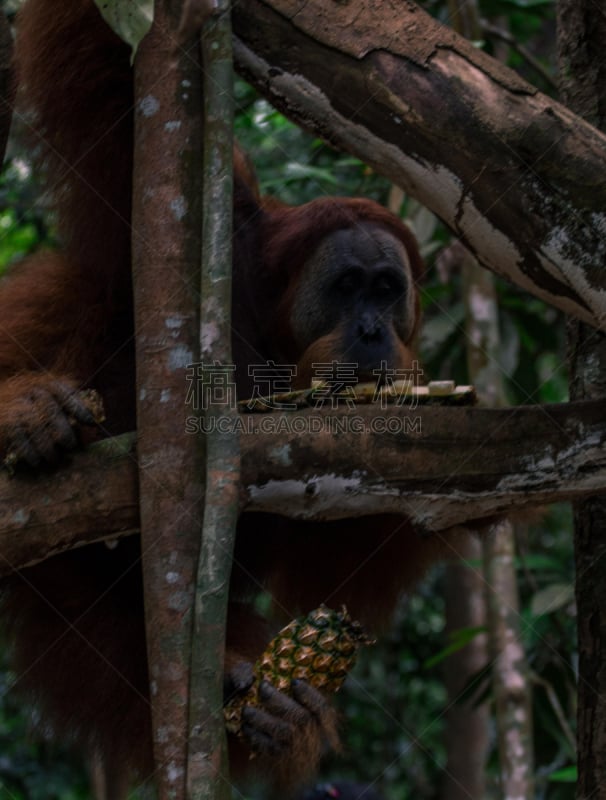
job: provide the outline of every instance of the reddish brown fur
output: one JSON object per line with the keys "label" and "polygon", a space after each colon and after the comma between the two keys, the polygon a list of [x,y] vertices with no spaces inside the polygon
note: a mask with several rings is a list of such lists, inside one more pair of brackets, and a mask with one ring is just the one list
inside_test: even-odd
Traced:
{"label": "reddish brown fur", "polygon": [[[135,428],[130,274],[130,179],[132,159],[132,90],[127,50],[103,23],[91,0],[28,0],[20,16],[17,65],[23,100],[42,148],[42,163],[55,198],[63,254],[42,253],[18,268],[1,287],[0,304],[0,461],[16,427],[42,426],[49,407],[44,394],[34,405],[24,402],[37,390],[58,380],[72,387],[94,386],[103,395],[107,418],[104,435]],[[15,575],[6,592],[5,613],[15,643],[14,662],[18,687],[28,691],[41,706],[44,724],[62,737],[72,737],[88,750],[101,751],[119,784],[124,767],[151,770],[149,709],[138,542],[132,538],[111,551],[100,545],[70,552]],[[314,524],[265,515],[247,515],[241,519],[232,585],[233,600],[247,602],[263,585],[274,594],[277,618],[289,618],[324,601],[334,606],[346,602],[354,616],[375,627],[386,620],[403,585],[415,579],[435,554],[435,542],[417,538],[406,521],[395,517]],[[363,222],[383,226],[404,244],[416,279],[423,269],[413,237],[401,222],[368,200],[324,199],[296,208],[260,199],[251,167],[237,152],[235,183],[235,241],[234,349],[239,367],[286,355],[307,372],[312,361],[339,358],[335,337],[328,334],[304,353],[296,352],[288,333],[288,314],[302,264],[325,234]],[[335,718],[328,711],[322,725],[308,724],[296,739],[296,747],[280,758],[257,760],[271,776],[303,778],[314,770],[325,740],[336,741]],[[241,659],[255,659],[270,637],[266,627],[246,606],[234,605],[228,627],[227,670]],[[412,342],[398,344],[399,366],[410,366]],[[241,394],[250,390],[245,381],[238,387]]]}
{"label": "reddish brown fur", "polygon": [[[74,268],[89,276],[101,272],[108,281],[105,299],[115,298],[113,282],[116,278],[126,289],[130,258],[130,205],[132,148],[126,145],[132,137],[132,86],[129,51],[102,20],[91,0],[69,0],[59,4],[43,0],[29,0],[24,13],[20,14],[16,46],[16,67],[19,86],[25,98],[25,108],[33,117],[32,144],[41,148],[50,188],[54,196],[64,248]],[[98,292],[100,281],[95,280],[94,290]]]}
{"label": "reddish brown fur", "polygon": [[414,237],[408,228],[396,217],[380,205],[367,199],[326,197],[314,200],[302,206],[290,207],[272,200],[263,204],[268,212],[265,259],[269,272],[278,275],[284,268],[284,264],[288,264],[289,273],[299,274],[304,262],[322,238],[338,229],[354,227],[360,223],[374,223],[385,228],[403,243],[409,255],[413,276],[418,281],[423,275],[423,266]]}
{"label": "reddish brown fur", "polygon": [[[341,352],[342,338],[339,328],[315,341],[306,351],[297,357],[297,373],[293,381],[293,387],[302,389],[310,386],[312,381],[316,377],[315,373],[314,364],[328,364],[335,360],[347,361],[346,353]],[[415,359],[415,354],[409,346],[398,340],[397,345],[397,368],[403,370],[412,370]],[[290,332],[286,326],[285,336],[289,336]]]}

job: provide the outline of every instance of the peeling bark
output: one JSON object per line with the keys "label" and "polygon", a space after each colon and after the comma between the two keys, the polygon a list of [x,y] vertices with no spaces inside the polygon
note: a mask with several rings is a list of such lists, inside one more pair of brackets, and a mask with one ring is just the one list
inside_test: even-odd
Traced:
{"label": "peeling bark", "polygon": [[369,163],[441,217],[484,265],[550,303],[596,327],[606,327],[606,137],[428,15],[412,2],[366,0],[328,5],[322,0],[243,0],[234,6],[235,54],[237,69],[281,110],[298,123]]}
{"label": "peeling bark", "polygon": [[[364,408],[334,416],[311,411],[300,415],[308,429],[318,427],[313,436],[302,437],[299,427],[287,431],[288,419],[264,417],[254,421],[251,431],[255,436],[242,438],[244,484],[247,492],[247,510],[278,512],[286,516],[308,519],[328,519],[380,513],[403,513],[413,519],[418,528],[428,531],[439,530],[475,519],[573,496],[581,489],[589,494],[602,490],[602,466],[605,461],[603,407],[599,404],[582,407],[583,422],[576,416],[582,408],[567,404],[509,409],[429,408],[406,412],[389,407],[380,413]],[[250,455],[255,449],[258,460],[251,473]],[[321,433],[324,425],[333,425],[334,434]],[[379,424],[388,433],[372,434]]]}
{"label": "peeling bark", "polygon": [[[547,406],[487,409],[433,407],[416,409],[414,431],[400,422],[411,413],[388,408],[379,415],[369,407],[338,415],[311,411],[294,415],[248,415],[238,418],[241,432],[243,501],[246,512],[269,511],[295,518],[323,520],[398,512],[411,518],[421,533],[446,530],[451,526],[564,499],[573,499],[606,491],[606,425],[602,401]],[[136,504],[136,465],[129,450],[132,434],[97,444],[75,456],[71,470],[30,479],[0,477],[0,574],[91,540],[91,529],[95,539],[106,539],[126,534],[139,526]],[[379,417],[382,425],[404,428],[401,433],[373,433],[370,429]],[[302,437],[299,426],[291,426],[295,418],[317,430],[313,436]],[[172,470],[173,450],[160,452],[158,459]],[[349,419],[350,431],[342,431],[344,418]],[[188,482],[195,484],[195,477],[187,475]]]}

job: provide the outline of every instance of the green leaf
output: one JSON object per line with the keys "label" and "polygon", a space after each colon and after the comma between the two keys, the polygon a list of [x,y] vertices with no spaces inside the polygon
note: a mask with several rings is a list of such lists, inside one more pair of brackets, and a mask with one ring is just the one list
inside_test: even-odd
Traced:
{"label": "green leaf", "polygon": [[475,626],[477,627],[462,628],[452,632],[449,637],[451,642],[448,646],[444,648],[438,653],[423,662],[423,667],[428,670],[443,661],[451,655],[462,649],[478,635],[486,632],[485,626]]}
{"label": "green leaf", "polygon": [[118,36],[131,46],[133,60],[140,42],[149,30],[153,21],[153,0],[94,0],[105,20]]}
{"label": "green leaf", "polygon": [[321,184],[326,184],[332,187],[340,186],[338,178],[333,174],[332,169],[317,167],[297,162],[288,162],[277,177],[263,181],[262,186],[263,192],[277,191],[287,185],[292,184],[306,180],[314,180]]}
{"label": "green leaf", "polygon": [[574,765],[552,772],[548,777],[549,781],[565,783],[576,783],[578,776],[577,767]]}
{"label": "green leaf", "polygon": [[516,558],[514,562],[516,569],[526,569],[539,572],[543,572],[547,571],[556,572],[560,572],[560,561],[553,556],[540,553],[528,553],[522,558]]}
{"label": "green leaf", "polygon": [[415,204],[418,206],[412,210],[407,213],[407,222],[411,228],[417,239],[418,244],[422,248],[430,242],[436,231],[438,225],[438,221],[435,215],[420,204]]}
{"label": "green leaf", "polygon": [[462,303],[456,303],[445,313],[437,315],[426,321],[421,332],[421,347],[426,359],[430,359],[442,346],[452,334],[458,331],[464,322],[464,308]]}
{"label": "green leaf", "polygon": [[297,180],[306,179],[315,179],[321,182],[326,182],[334,185],[338,185],[339,181],[334,175],[331,168],[315,167],[311,165],[298,162],[288,162],[284,168],[284,174],[287,179],[293,179]]}
{"label": "green leaf", "polygon": [[541,616],[552,612],[560,608],[569,604],[574,598],[574,592],[572,584],[557,583],[546,587],[535,594],[531,601],[531,612],[533,616]]}

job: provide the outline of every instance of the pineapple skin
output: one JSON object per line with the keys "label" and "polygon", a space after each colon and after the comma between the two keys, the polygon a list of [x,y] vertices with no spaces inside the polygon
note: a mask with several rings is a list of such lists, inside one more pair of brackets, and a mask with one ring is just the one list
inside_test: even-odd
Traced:
{"label": "pineapple skin", "polygon": [[226,727],[229,732],[241,735],[242,727],[242,709],[246,706],[256,706],[260,705],[259,686],[264,679],[281,692],[290,696],[292,681],[303,680],[326,694],[337,693],[355,663],[359,647],[374,643],[366,635],[359,623],[351,619],[344,605],[339,612],[322,605],[302,618],[294,619],[276,635],[254,666],[254,681],[248,692],[229,701],[224,708]]}

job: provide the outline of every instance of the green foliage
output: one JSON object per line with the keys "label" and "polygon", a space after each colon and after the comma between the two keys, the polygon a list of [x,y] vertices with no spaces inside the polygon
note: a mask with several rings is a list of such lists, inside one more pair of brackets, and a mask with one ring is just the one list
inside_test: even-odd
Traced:
{"label": "green foliage", "polygon": [[[568,395],[564,316],[538,299],[530,297],[521,290],[495,277],[499,311],[500,342],[499,363],[505,381],[508,398],[512,404],[565,401]],[[434,265],[430,264],[422,294],[424,317],[420,346],[423,361],[427,374],[434,379],[454,379],[459,383],[469,383],[466,358],[467,339],[464,330],[465,313],[460,276],[454,272],[444,284]]]}
{"label": "green foliage", "polygon": [[437,570],[413,594],[401,603],[393,625],[375,646],[361,653],[358,664],[339,696],[339,708],[347,722],[344,732],[344,753],[325,768],[330,779],[345,778],[370,782],[390,800],[434,798],[446,757],[443,742],[444,718],[446,696],[440,668],[428,667],[431,657],[442,648],[444,619],[443,600],[437,588],[441,570]]}
{"label": "green foliage", "polygon": [[576,666],[578,659],[576,640],[576,608],[574,598],[574,567],[571,536],[572,518],[570,506],[559,504],[552,507],[539,526],[532,526],[525,535],[520,530],[518,572],[522,605],[521,609],[522,635],[530,667],[536,677],[533,694],[537,796],[557,800],[572,800],[575,793],[571,784],[553,775],[573,774],[575,757],[574,743],[570,741],[576,729]]}
{"label": "green foliage", "polygon": [[258,97],[255,91],[241,80],[237,80],[235,93],[237,110],[236,125],[236,136],[245,151],[249,154],[257,172],[262,193],[274,195],[285,202],[295,204],[306,202],[320,196],[358,194],[386,203],[389,184],[360,161],[345,154],[339,153],[320,140],[311,136],[279,114],[267,101]]}
{"label": "green foliage", "polygon": [[450,656],[460,651],[476,638],[477,636],[486,632],[486,626],[474,626],[476,627],[461,628],[451,632],[448,637],[448,644],[442,650],[431,657],[425,662],[424,666],[428,669],[437,665],[444,661]]}
{"label": "green foliage", "polygon": [[555,771],[549,775],[549,780],[553,782],[572,783],[576,783],[578,775],[577,774],[577,768],[572,766]]}
{"label": "green foliage", "polygon": [[22,224],[17,220],[13,209],[6,209],[0,213],[0,272],[11,262],[33,250],[38,241],[37,231],[33,223]]}
{"label": "green foliage", "polygon": [[0,276],[8,265],[22,258],[48,240],[44,211],[35,200],[39,188],[32,175],[31,168],[27,161],[19,155],[11,158],[6,164],[0,178]]}

